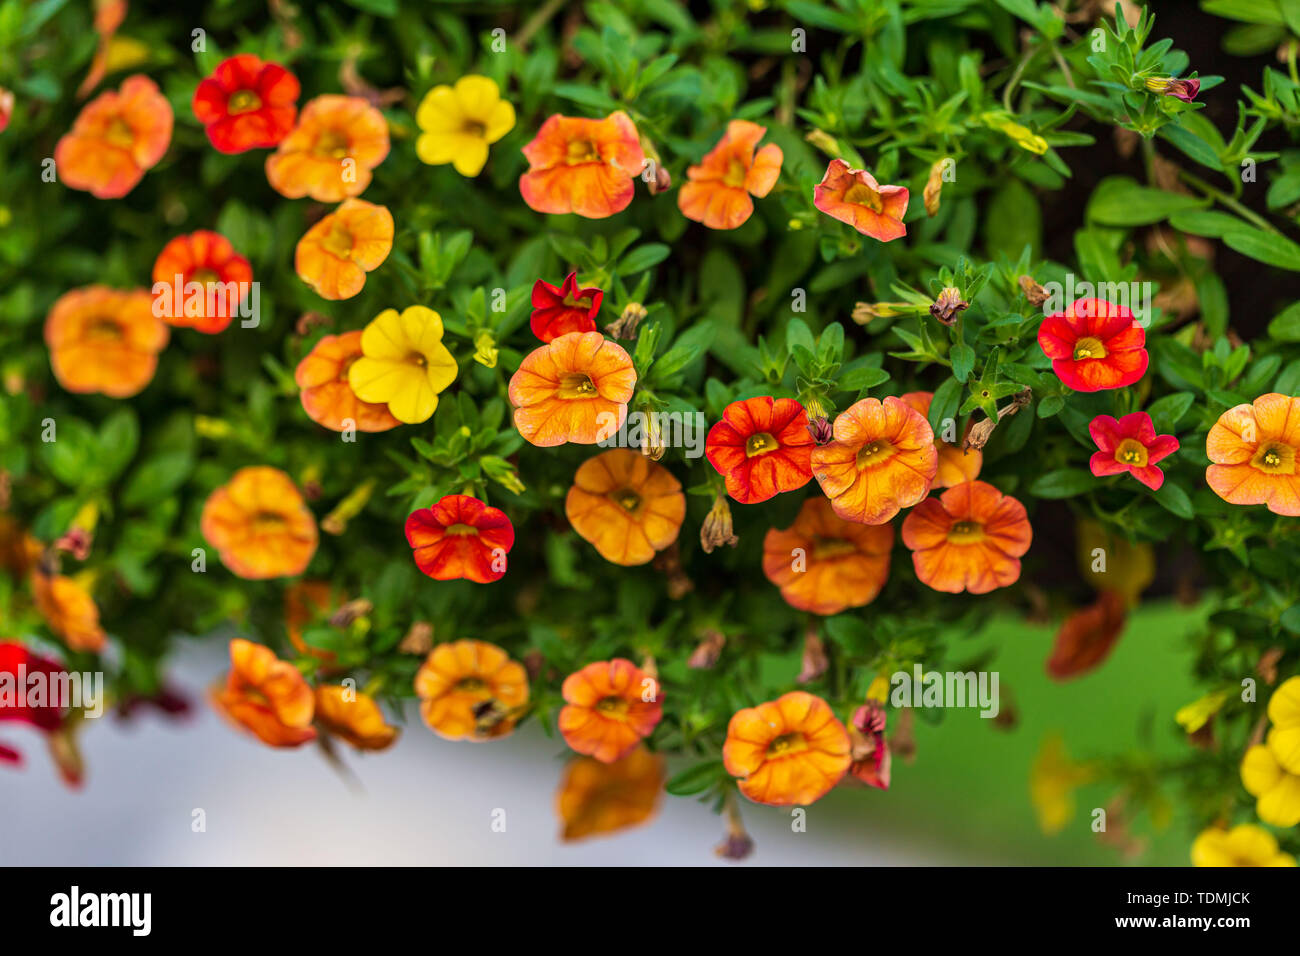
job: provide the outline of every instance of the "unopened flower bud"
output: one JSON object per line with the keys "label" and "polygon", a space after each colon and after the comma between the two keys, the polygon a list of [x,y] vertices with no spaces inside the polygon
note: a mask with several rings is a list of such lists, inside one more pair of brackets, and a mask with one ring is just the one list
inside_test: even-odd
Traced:
{"label": "unopened flower bud", "polygon": [[1039,284],[1030,276],[1023,275],[1018,278],[1019,285],[1029,302],[1036,308],[1041,307],[1051,297],[1044,287]]}
{"label": "unopened flower bud", "polygon": [[719,494],[701,527],[700,535],[702,548],[707,555],[719,546],[726,545],[733,547],[739,542],[733,531],[733,519],[726,496]]}
{"label": "unopened flower bud", "polygon": [[825,415],[815,418],[810,418],[807,428],[816,445],[825,445],[833,441],[833,424]]}
{"label": "unopened flower bud", "polygon": [[943,184],[943,173],[948,159],[944,158],[937,161],[931,166],[926,184],[923,191],[924,208],[929,216],[934,216],[938,211],[940,207],[941,192]]}

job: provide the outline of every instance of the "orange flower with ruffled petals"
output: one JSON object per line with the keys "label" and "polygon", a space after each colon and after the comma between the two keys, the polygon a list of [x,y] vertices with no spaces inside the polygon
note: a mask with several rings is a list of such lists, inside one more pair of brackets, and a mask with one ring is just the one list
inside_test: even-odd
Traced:
{"label": "orange flower with ruffled petals", "polygon": [[1266,505],[1275,515],[1300,516],[1300,398],[1270,393],[1257,398],[1252,404],[1241,404],[1224,412],[1207,435],[1206,452],[1212,464],[1207,468],[1206,480],[1211,489],[1224,500],[1235,505]]}
{"label": "orange flower with ruffled petals", "polygon": [[312,226],[297,244],[295,255],[295,270],[300,278],[323,298],[331,300],[348,299],[358,294],[364,286],[367,274],[385,261],[392,249],[395,230],[393,218],[387,207],[351,198]]}
{"label": "orange flower with ruffled petals", "polygon": [[[978,449],[963,450],[962,443],[951,444],[936,436],[934,442],[938,457],[938,466],[931,488],[948,488],[978,478],[982,465],[982,452]],[[912,392],[900,396],[901,400],[927,418],[933,397],[932,392]],[[970,430],[969,423],[966,432]]]}
{"label": "orange flower with ruffled petals", "polygon": [[292,576],[302,573],[315,553],[318,542],[318,531],[315,519],[289,476],[282,471],[268,466],[251,466],[238,470],[227,484],[216,489],[208,498],[202,511],[200,529],[205,540],[217,550],[223,564],[242,579],[259,579]]}
{"label": "orange flower with ruffled petals", "polygon": [[59,177],[70,188],[88,191],[98,199],[120,198],[131,191],[147,171],[160,161],[169,146],[173,127],[173,110],[152,79],[138,74],[126,79],[118,91],[105,91],[84,107],[70,132],[61,138],[55,148],[54,158]]}
{"label": "orange flower with ruffled petals", "polygon": [[755,153],[756,146],[766,133],[766,128],[746,120],[733,120],[728,125],[726,134],[698,165],[691,165],[687,171],[688,182],[682,186],[678,198],[679,209],[689,219],[702,223],[708,228],[726,230],[738,228],[751,217],[755,208],[751,196],[764,198],[777,182],[783,160],[783,152],[779,146],[769,143]]}
{"label": "orange flower with ruffled petals", "polygon": [[362,354],[361,344],[362,330],[354,330],[338,335],[325,335],[297,365],[294,382],[301,388],[300,401],[308,416],[316,423],[338,432],[351,428],[368,433],[387,431],[402,424],[391,414],[386,404],[365,402],[358,398],[348,382],[348,369]]}
{"label": "orange flower with ruffled petals", "polygon": [[311,725],[315,707],[313,691],[295,667],[280,659],[267,647],[239,638],[230,641],[229,649],[232,667],[224,684],[213,689],[212,700],[218,711],[236,724],[250,731],[265,743],[275,747],[294,747],[316,739],[316,731]]}
{"label": "orange flower with ruffled petals", "polygon": [[590,756],[603,763],[611,763],[628,755],[651,733],[662,718],[662,693],[658,681],[626,659],[617,658],[590,664],[568,676],[561,687],[566,703],[558,715],[558,727],[566,742],[576,752]]}
{"label": "orange flower with ruffled petals", "polygon": [[934,590],[954,593],[965,591],[981,594],[1012,584],[1020,577],[1021,567],[1020,557],[1027,552],[1032,540],[1032,532],[1025,508],[1019,501],[981,480],[954,485],[940,496],[928,498],[916,506],[902,524],[903,543],[913,552],[913,562],[918,578]]}
{"label": "orange flower with ruffled petals", "polygon": [[301,113],[296,127],[279,143],[277,151],[266,159],[266,174],[271,187],[291,200],[308,195],[317,201],[331,203],[360,195],[370,185],[373,170],[387,157],[390,147],[388,125],[381,112],[361,97],[328,94],[317,97],[306,104]]}
{"label": "orange flower with ruffled petals", "polygon": [[99,610],[92,596],[76,579],[56,574],[47,574],[37,568],[32,575],[32,586],[35,605],[48,625],[72,650],[99,652],[104,648],[106,636],[100,624]]}
{"label": "orange flower with ruffled petals", "polygon": [[75,394],[100,393],[113,398],[133,397],[147,386],[155,374],[159,352],[166,346],[169,336],[168,326],[154,315],[152,294],[145,290],[118,291],[97,284],[69,291],[55,301],[46,319],[44,334],[54,375],[64,389]]}
{"label": "orange flower with ruffled petals", "polygon": [[516,714],[529,700],[528,676],[522,665],[510,659],[504,650],[490,643],[473,640],[463,640],[438,645],[432,650],[417,672],[414,683],[415,691],[420,700],[420,712],[427,725],[440,736],[452,740],[482,741],[507,735],[514,729]]}
{"label": "orange flower with ruffled petals", "polygon": [[763,570],[768,579],[780,589],[782,596],[791,607],[821,615],[834,615],[849,608],[867,605],[878,595],[888,577],[894,532],[891,524],[869,525],[847,521],[836,515],[829,501],[820,497],[809,497],[803,504],[793,524],[787,530],[769,529],[764,540]]}
{"label": "orange flower with ruffled petals", "polygon": [[1109,656],[1125,627],[1127,611],[1125,598],[1118,591],[1106,590],[1099,594],[1096,602],[1071,614],[1062,625],[1056,636],[1052,652],[1046,664],[1047,673],[1053,680],[1062,681],[1079,676],[1097,667]]}
{"label": "orange flower with ruffled petals", "polygon": [[906,187],[879,184],[872,175],[864,170],[855,170],[839,158],[830,162],[822,181],[814,188],[814,206],[824,213],[850,225],[860,233],[885,242],[906,236],[906,229],[903,220],[909,201],[909,191]]}
{"label": "orange flower with ruffled petals", "polygon": [[422,572],[436,580],[466,579],[478,583],[489,583],[499,580],[506,572],[506,555],[514,545],[515,533],[510,520],[501,509],[492,507],[471,496],[455,494],[442,497],[433,507],[416,510],[409,515],[405,525],[406,538],[414,551],[415,562]]}
{"label": "orange flower with ruffled petals", "polygon": [[627,829],[648,821],[656,811],[665,781],[665,762],[662,755],[654,754],[643,746],[638,746],[623,758],[612,763],[604,763],[590,757],[575,757],[567,766],[556,799],[557,812],[563,824],[561,838],[566,842]]}
{"label": "orange flower with ruffled petals", "polygon": [[554,114],[545,121],[535,138],[521,150],[529,162],[529,170],[520,178],[520,191],[527,205],[538,212],[553,214],[573,213],[586,218],[606,218],[626,208],[634,196],[634,180],[646,162],[635,125],[625,112],[617,111],[602,119],[577,118]]}
{"label": "orange flower with ruffled petals", "polygon": [[686,504],[680,483],[669,470],[633,449],[611,449],[595,456],[580,466],[566,498],[565,509],[568,520],[578,534],[593,545],[605,560],[624,566],[645,564],[676,540],[685,516]]}
{"label": "orange flower with ruffled petals", "polygon": [[812,450],[812,470],[838,515],[847,520],[879,525],[924,498],[937,472],[938,459],[933,432],[925,416],[900,399],[891,396],[882,401],[871,397],[857,402],[836,417],[833,426],[833,441]]}
{"label": "orange flower with ruffled petals", "polygon": [[723,418],[710,429],[706,442],[706,458],[724,478],[728,494],[739,503],[755,503],[767,500],[779,493],[800,489],[812,479],[811,456],[814,442],[809,431],[806,411],[800,403],[792,399],[762,396],[730,403],[724,411]]}
{"label": "orange flower with ruffled petals", "polygon": [[192,328],[212,335],[223,331],[235,317],[253,278],[252,268],[247,259],[237,253],[226,237],[207,229],[173,238],[162,250],[153,267],[153,290],[155,311],[172,326]]}
{"label": "orange flower with ruffled petals", "polygon": [[598,332],[572,332],[561,336],[529,353],[509,382],[509,398],[515,408],[514,421],[519,433],[534,446],[548,447],[566,443],[593,444],[616,433],[626,421],[627,405],[634,392],[637,376],[631,357],[618,343],[607,340]]}
{"label": "orange flower with ruffled petals", "polygon": [[339,685],[321,685],[315,689],[315,718],[320,727],[330,734],[343,740],[359,751],[380,751],[386,749],[396,741],[399,731],[387,723],[382,711],[372,697],[357,690]]}
{"label": "orange flower with ruffled petals", "polygon": [[736,712],[730,720],[723,749],[723,758],[727,771],[739,780],[738,789],[749,799],[757,803],[777,806],[808,805],[817,801],[838,783],[852,763],[851,740],[847,730],[823,699],[803,691],[794,691],[768,702]]}

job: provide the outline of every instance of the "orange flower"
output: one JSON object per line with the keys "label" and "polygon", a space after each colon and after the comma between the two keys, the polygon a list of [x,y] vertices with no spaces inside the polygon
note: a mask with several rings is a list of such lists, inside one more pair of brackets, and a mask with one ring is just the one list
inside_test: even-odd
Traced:
{"label": "orange flower", "polygon": [[239,469],[227,484],[214,490],[205,503],[201,516],[201,532],[206,541],[218,550],[222,562],[237,576],[247,579],[262,579],[302,574],[314,554],[319,540],[316,521],[289,476],[282,471],[268,466],[254,466]]}
{"label": "orange flower", "polygon": [[711,229],[736,229],[751,217],[754,207],[751,195],[764,198],[777,182],[784,155],[779,146],[769,143],[755,154],[755,148],[766,132],[766,128],[746,120],[733,120],[728,125],[726,134],[698,165],[690,166],[687,171],[688,182],[682,186],[678,198],[679,209],[689,219],[700,222]]}
{"label": "orange flower", "polygon": [[811,497],[805,500],[793,524],[786,530],[770,529],[764,539],[763,570],[768,579],[779,588],[786,602],[797,609],[823,615],[833,615],[852,607],[861,607],[873,601],[887,581],[894,535],[892,524],[868,525],[846,521],[835,514],[830,502],[820,497]]}
{"label": "orange flower", "polygon": [[409,515],[405,524],[405,535],[414,552],[415,562],[422,572],[436,580],[467,579],[481,584],[499,580],[506,573],[506,556],[515,542],[514,528],[504,512],[468,495],[445,495],[430,508],[418,509]]}
{"label": "orange flower", "polygon": [[676,540],[685,515],[686,503],[679,481],[665,468],[633,449],[611,449],[588,459],[577,471],[565,503],[566,516],[576,532],[592,544],[607,561],[624,566],[645,564]]}
{"label": "orange flower", "polygon": [[558,715],[558,728],[570,747],[603,763],[613,763],[631,753],[645,737],[649,736],[662,717],[662,692],[657,681],[625,658],[615,658],[590,664],[567,677],[561,688],[566,703]]}
{"label": "orange flower", "polygon": [[295,255],[295,269],[299,277],[322,298],[336,300],[351,298],[360,292],[366,282],[366,273],[372,271],[385,261],[392,249],[394,234],[394,221],[387,207],[371,204],[361,200],[349,199],[310,228],[297,245]]}
{"label": "orange flower", "polygon": [[381,751],[392,745],[399,731],[386,723],[382,711],[372,697],[362,692],[339,685],[323,685],[317,687],[315,693],[315,717],[320,726],[329,733],[342,739],[358,750]]}
{"label": "orange flower", "polygon": [[793,399],[761,396],[730,403],[723,413],[723,418],[710,429],[706,443],[706,455],[710,463],[724,478],[728,494],[739,503],[755,503],[767,500],[779,493],[803,487],[812,477],[811,465],[812,437],[808,430],[808,418],[803,406]]}
{"label": "orange flower", "polygon": [[1108,657],[1124,629],[1126,621],[1126,607],[1124,597],[1117,591],[1107,590],[1100,593],[1095,603],[1073,613],[1063,624],[1056,637],[1052,652],[1046,664],[1047,673],[1053,680],[1062,681],[1079,676],[1097,667]]}
{"label": "orange flower", "polygon": [[332,663],[336,656],[334,652],[307,644],[302,637],[304,626],[327,615],[344,602],[344,594],[329,582],[322,580],[305,580],[294,583],[284,591],[285,626],[291,645],[301,654],[315,657],[326,663]]}
{"label": "orange flower", "polygon": [[1207,435],[1206,452],[1212,464],[1207,468],[1206,479],[1211,489],[1228,503],[1239,505],[1265,504],[1272,513],[1289,516],[1300,516],[1300,471],[1297,460],[1300,450],[1300,398],[1271,393],[1259,397],[1251,404],[1241,404],[1224,412]]}
{"label": "orange flower", "polygon": [[117,291],[99,284],[68,291],[54,303],[46,319],[44,334],[54,375],[64,389],[76,393],[99,393],[115,398],[133,397],[147,386],[155,374],[158,353],[166,346],[169,336],[168,327],[153,315],[151,294],[145,290]]}
{"label": "orange flower", "polygon": [[842,160],[834,159],[829,164],[823,179],[814,190],[814,205],[824,213],[850,225],[859,232],[884,242],[899,238],[906,234],[906,227],[902,222],[909,200],[909,191],[904,187],[893,185],[880,185],[871,174],[863,170],[855,170]]}
{"label": "orange flower", "polygon": [[355,395],[348,381],[348,371],[354,361],[361,357],[361,330],[353,330],[337,336],[329,335],[322,337],[298,365],[295,374],[295,382],[301,388],[300,401],[308,416],[316,423],[339,433],[350,426],[361,432],[384,432],[401,424],[389,411],[386,404],[364,402]]}
{"label": "orange flower", "polygon": [[812,804],[826,794],[842,778],[852,762],[850,736],[824,700],[806,692],[796,691],[785,694],[776,700],[738,711],[730,720],[723,749],[723,757],[727,772],[740,779],[739,789],[749,799],[758,803],[781,806]]}
{"label": "orange flower", "polygon": [[[200,230],[191,234],[178,236],[165,246],[155,261],[152,274],[155,313],[175,327],[192,327],[201,332],[213,334],[223,331],[235,315],[253,278],[253,272],[247,259],[237,253],[227,237],[208,230]],[[194,282],[203,290],[194,289],[192,294],[185,286]],[[208,311],[209,298],[215,307],[211,315]]]}
{"label": "orange flower", "polygon": [[54,158],[59,177],[70,188],[89,191],[99,199],[119,198],[132,190],[147,170],[157,164],[167,150],[172,135],[173,113],[168,101],[148,77],[138,74],[126,79],[118,91],[105,91],[84,107],[70,132],[61,138],[55,148]]}
{"label": "orange flower", "polygon": [[[938,457],[938,466],[931,488],[949,488],[967,481],[974,481],[979,475],[982,465],[982,451],[974,448],[963,452],[962,443],[950,444],[936,436],[934,444]],[[903,394],[900,399],[928,419],[929,410],[934,393],[921,391]],[[970,431],[969,423],[966,432]]]}
{"label": "orange flower", "polygon": [[266,161],[267,179],[276,191],[291,199],[309,196],[317,201],[332,203],[360,195],[370,185],[373,170],[387,157],[390,147],[387,123],[382,113],[363,98],[331,94],[317,97],[306,104],[295,127]]}
{"label": "orange flower", "polygon": [[638,746],[623,758],[612,763],[603,763],[590,757],[576,757],[568,764],[556,800],[557,812],[563,824],[561,838],[566,842],[625,829],[644,823],[655,814],[665,778],[664,757],[652,753],[643,746]]}
{"label": "orange flower", "polygon": [[311,689],[296,668],[280,659],[267,647],[242,639],[232,639],[229,646],[232,668],[224,684],[213,689],[212,700],[219,713],[253,733],[266,744],[277,747],[294,747],[315,739],[317,731],[311,726],[314,710],[314,697]]}
{"label": "orange flower", "polygon": [[527,673],[522,665],[510,659],[504,650],[492,644],[474,640],[462,640],[435,646],[416,674],[414,685],[423,719],[434,732],[447,739],[481,741],[510,734],[515,724],[516,713],[530,699]]}
{"label": "orange flower", "polygon": [[635,125],[625,112],[617,111],[600,120],[552,115],[544,123],[535,138],[522,150],[531,168],[520,178],[520,191],[527,205],[538,212],[555,214],[572,213],[588,218],[606,218],[626,208],[632,200],[635,190],[633,181],[646,163]]}
{"label": "orange flower", "polygon": [[872,397],[858,401],[835,418],[832,442],[812,450],[812,466],[815,475],[838,515],[847,520],[879,525],[924,498],[937,471],[938,460],[933,433],[925,417],[900,399],[890,396],[882,402]]}
{"label": "orange flower", "polygon": [[90,593],[74,579],[66,576],[47,574],[37,568],[31,576],[35,605],[50,628],[74,650],[98,652],[104,648],[106,636],[100,624],[99,611]]}
{"label": "orange flower", "polygon": [[925,499],[907,516],[902,525],[902,540],[912,553],[917,578],[935,590],[953,593],[964,591],[979,595],[1014,583],[1020,577],[1021,565],[1019,558],[1030,548],[1032,533],[1024,505],[984,481],[972,481],[953,486],[941,495]]}
{"label": "orange flower", "polygon": [[626,421],[627,405],[635,390],[636,374],[632,359],[621,346],[604,338],[599,332],[574,332],[562,335],[533,351],[525,358],[509,382],[509,399],[515,407],[514,420],[521,435],[534,446],[549,447],[565,443],[592,444],[617,432]]}

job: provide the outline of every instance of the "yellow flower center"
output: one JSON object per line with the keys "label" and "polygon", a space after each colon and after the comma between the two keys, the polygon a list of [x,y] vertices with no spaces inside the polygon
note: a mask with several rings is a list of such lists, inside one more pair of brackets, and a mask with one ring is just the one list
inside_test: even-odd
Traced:
{"label": "yellow flower center", "polygon": [[1104,359],[1108,353],[1102,342],[1094,337],[1083,337],[1076,342],[1073,353],[1073,361],[1079,361],[1093,359]]}
{"label": "yellow flower center", "polygon": [[629,703],[625,698],[613,696],[603,698],[596,703],[595,707],[598,712],[607,717],[614,718],[625,717],[629,709]]}
{"label": "yellow flower center", "polygon": [[336,220],[321,243],[324,250],[335,257],[346,260],[350,260],[354,249],[355,241],[352,233]]}
{"label": "yellow flower center", "polygon": [[569,373],[561,377],[558,392],[558,396],[565,399],[585,399],[594,397],[599,394],[596,386],[588,375],[584,373]]}
{"label": "yellow flower center", "polygon": [[630,489],[622,489],[612,493],[608,496],[627,512],[633,512],[640,506],[640,496]]}
{"label": "yellow flower center", "polygon": [[94,340],[100,340],[119,341],[123,336],[121,324],[115,319],[110,317],[97,317],[88,323],[85,330],[85,337]]}
{"label": "yellow flower center", "polygon": [[776,757],[791,756],[809,749],[807,741],[802,733],[794,732],[776,737],[768,746],[767,753],[768,757]]}
{"label": "yellow flower center", "polygon": [[1260,446],[1251,459],[1252,466],[1267,473],[1274,474],[1290,475],[1296,473],[1296,462],[1297,452],[1295,448],[1280,442],[1270,442]]}
{"label": "yellow flower center", "polygon": [[590,309],[592,302],[590,295],[575,299],[572,293],[568,293],[563,300],[562,304],[567,307]]}
{"label": "yellow flower center", "polygon": [[780,445],[770,433],[759,433],[748,437],[746,444],[746,457],[755,457],[776,450]]}
{"label": "yellow flower center", "polygon": [[342,159],[348,155],[350,142],[346,134],[333,129],[325,129],[318,135],[313,150],[316,155],[334,159]]}
{"label": "yellow flower center", "polygon": [[877,438],[863,445],[857,453],[856,462],[858,468],[860,469],[880,464],[888,460],[896,454],[897,450],[889,440],[882,438]]}
{"label": "yellow flower center", "polygon": [[281,513],[270,511],[259,511],[253,515],[251,522],[253,534],[277,534],[284,531],[286,522],[284,517]]}
{"label": "yellow flower center", "polygon": [[447,535],[468,536],[476,536],[480,533],[476,527],[463,523],[457,523],[447,527],[445,532]]}
{"label": "yellow flower center", "polygon": [[221,280],[219,276],[214,270],[207,268],[202,268],[195,271],[191,274],[191,280],[198,283],[206,285],[213,283],[217,283]]}
{"label": "yellow flower center", "polygon": [[469,119],[462,120],[461,132],[465,135],[481,139],[486,137],[486,125],[480,121]]}
{"label": "yellow flower center", "polygon": [[599,151],[593,142],[586,140],[575,140],[568,143],[566,160],[568,164],[573,165],[602,161]]}
{"label": "yellow flower center", "polygon": [[471,693],[480,692],[486,688],[485,682],[479,677],[472,676],[460,679],[454,687],[458,691]]}
{"label": "yellow flower center", "polygon": [[1123,464],[1140,468],[1146,466],[1148,462],[1148,451],[1140,442],[1131,438],[1126,438],[1117,447],[1115,453],[1115,460]]}
{"label": "yellow flower center", "polygon": [[732,158],[728,165],[727,171],[723,180],[724,184],[730,187],[743,187],[747,172],[744,165],[737,159]]}
{"label": "yellow flower center", "polygon": [[815,560],[824,560],[839,557],[844,555],[856,553],[857,547],[849,540],[842,538],[819,537],[813,539],[811,550],[811,557]]}
{"label": "yellow flower center", "polygon": [[262,101],[254,91],[242,88],[229,97],[227,104],[227,113],[234,115],[238,115],[259,109],[262,105]]}
{"label": "yellow flower center", "polygon": [[110,144],[123,149],[130,149],[135,143],[135,133],[131,126],[119,117],[115,117],[110,123],[104,137]]}
{"label": "yellow flower center", "polygon": [[982,524],[972,521],[959,521],[954,523],[947,536],[948,541],[955,544],[972,544],[981,541],[984,537],[984,530]]}
{"label": "yellow flower center", "polygon": [[843,202],[863,205],[878,213],[883,210],[883,202],[879,193],[864,184],[856,183],[845,192]]}

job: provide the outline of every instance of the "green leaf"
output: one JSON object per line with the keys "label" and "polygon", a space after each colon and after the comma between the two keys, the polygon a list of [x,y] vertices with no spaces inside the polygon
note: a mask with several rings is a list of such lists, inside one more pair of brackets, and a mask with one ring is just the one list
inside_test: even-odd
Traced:
{"label": "green leaf", "polygon": [[625,276],[632,275],[650,268],[665,260],[671,252],[669,245],[658,243],[653,243],[640,246],[631,252],[621,260],[618,266],[619,274]]}
{"label": "green leaf", "polygon": [[1086,492],[1096,487],[1098,480],[1091,472],[1078,469],[1061,469],[1043,475],[1032,483],[1029,490],[1033,496],[1056,499],[1073,497]]}
{"label": "green leaf", "polygon": [[855,392],[876,387],[886,381],[891,377],[889,372],[881,368],[869,367],[862,367],[847,372],[839,377],[837,384],[839,390],[844,391]]}
{"label": "green leaf", "polygon": [[1108,177],[1101,182],[1091,196],[1087,209],[1087,217],[1090,221],[1117,226],[1134,226],[1155,223],[1183,210],[1205,206],[1209,201],[1139,185],[1136,181],[1125,177]]}
{"label": "green leaf", "polygon": [[166,497],[180,487],[188,477],[193,467],[192,455],[185,451],[171,451],[158,454],[145,460],[132,472],[123,489],[122,496],[122,506],[129,509],[143,506]]}
{"label": "green leaf", "polygon": [[1151,404],[1147,410],[1158,433],[1167,433],[1172,432],[1191,406],[1195,398],[1194,392],[1177,392],[1161,398]]}
{"label": "green leaf", "polygon": [[1158,503],[1177,516],[1186,520],[1194,519],[1195,513],[1190,498],[1184,489],[1170,480],[1166,480],[1159,490],[1152,493]]}
{"label": "green leaf", "polygon": [[1262,230],[1247,227],[1241,230],[1234,230],[1224,235],[1223,240],[1228,246],[1238,252],[1264,263],[1292,271],[1300,271],[1300,246],[1285,237],[1266,232]]}
{"label": "green leaf", "polygon": [[668,780],[664,789],[670,794],[678,796],[687,796],[701,793],[709,789],[726,774],[725,766],[721,760],[712,760],[681,771]]}
{"label": "green leaf", "polygon": [[1300,300],[1289,306],[1271,320],[1268,326],[1268,335],[1275,340],[1286,342],[1300,342]]}

